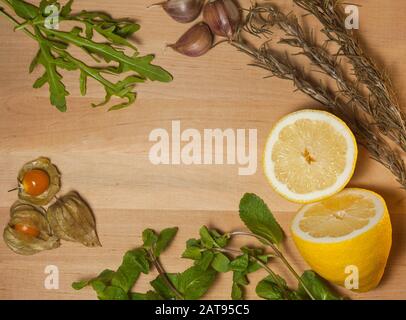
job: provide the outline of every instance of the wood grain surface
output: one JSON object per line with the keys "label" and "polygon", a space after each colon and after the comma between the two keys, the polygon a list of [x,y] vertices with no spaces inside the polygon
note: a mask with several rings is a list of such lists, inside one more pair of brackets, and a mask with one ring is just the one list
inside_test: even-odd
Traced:
{"label": "wood grain surface", "polygon": [[[39,156],[49,156],[63,174],[63,191],[78,190],[94,208],[102,248],[90,249],[77,244],[64,242],[62,248],[28,257],[13,254],[0,240],[0,299],[95,299],[95,294],[89,288],[76,293],[69,285],[74,281],[95,275],[103,268],[117,268],[125,251],[141,243],[140,234],[147,226],[157,230],[176,225],[181,229],[171,248],[163,254],[162,261],[169,272],[183,271],[192,262],[180,258],[186,239],[197,235],[199,227],[204,224],[225,231],[244,229],[238,217],[238,201],[245,192],[255,192],[267,202],[288,234],[289,224],[298,206],[283,199],[272,191],[265,179],[259,162],[256,174],[249,176],[238,176],[237,165],[203,165],[199,166],[171,165],[154,166],[148,159],[148,153],[153,143],[148,140],[149,133],[156,128],[170,129],[172,120],[180,120],[183,128],[258,129],[258,159],[261,158],[266,137],[273,124],[281,117],[294,110],[320,107],[302,93],[294,91],[291,82],[270,78],[264,79],[267,74],[261,70],[247,66],[250,59],[226,44],[220,45],[203,57],[195,59],[182,57],[164,46],[178,38],[189,26],[175,23],[158,8],[146,9],[154,0],[103,0],[83,0],[74,2],[74,10],[87,9],[104,10],[116,17],[132,17],[143,25],[137,37],[141,53],[156,53],[156,62],[171,71],[175,80],[170,84],[150,83],[140,86],[137,103],[125,110],[107,113],[105,108],[92,109],[89,103],[101,100],[105,93],[97,84],[89,83],[89,96],[80,98],[77,73],[64,74],[64,80],[70,93],[67,113],[60,113],[50,105],[47,88],[36,90],[31,87],[39,72],[29,75],[28,66],[37,49],[35,43],[21,32],[15,32],[7,20],[0,18],[0,226],[6,226],[10,208],[17,195],[6,191],[16,186],[17,172],[24,163]],[[355,175],[350,185],[374,190],[385,198],[389,206],[393,227],[393,247],[385,275],[379,287],[368,293],[356,294],[343,290],[345,294],[355,299],[406,299],[406,191],[402,190],[388,171],[361,150]],[[367,50],[390,75],[402,106],[406,106],[406,18],[406,2],[402,0],[363,0],[360,10],[360,35]],[[205,298],[229,299],[231,287],[230,275],[223,275]],[[46,265],[57,265],[60,271],[60,289],[46,291],[44,284]],[[284,247],[289,259],[299,271],[308,268],[288,238]],[[140,278],[135,289],[145,290],[154,274]],[[274,1],[287,11],[297,10],[290,1]],[[318,23],[306,17],[308,28],[319,28]],[[271,265],[280,273],[293,281],[282,267]],[[247,298],[255,299],[254,285],[250,285]],[[254,283],[265,274],[260,272],[250,279]],[[248,7],[250,1],[243,0],[241,4]]]}

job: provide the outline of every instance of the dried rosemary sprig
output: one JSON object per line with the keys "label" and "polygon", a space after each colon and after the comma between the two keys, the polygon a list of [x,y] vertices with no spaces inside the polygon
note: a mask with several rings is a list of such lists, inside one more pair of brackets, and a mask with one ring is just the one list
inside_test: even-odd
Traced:
{"label": "dried rosemary sprig", "polygon": [[322,23],[323,27],[322,32],[327,36],[329,40],[338,44],[340,49],[337,55],[344,54],[349,60],[353,67],[355,74],[359,81],[367,87],[370,93],[370,112],[375,120],[379,130],[396,142],[406,152],[406,115],[401,109],[398,103],[389,77],[383,72],[379,68],[370,57],[366,55],[354,33],[345,27],[345,18],[341,11],[339,4],[340,0],[293,0],[296,4],[316,17]]}
{"label": "dried rosemary sprig", "polygon": [[[272,73],[272,75],[282,79],[291,80],[297,89],[305,93],[328,108],[332,112],[344,120],[349,126],[356,136],[359,143],[363,145],[370,153],[371,157],[382,164],[394,174],[398,182],[406,189],[406,166],[397,151],[391,148],[380,134],[372,129],[373,125],[367,118],[363,116],[355,109],[353,104],[347,104],[330,89],[307,76],[289,60],[287,56],[279,56],[269,45],[269,38],[258,48],[250,44],[242,35],[240,30],[238,35],[229,43],[239,50],[247,54],[253,58],[253,62],[251,65],[259,67]],[[258,36],[259,34],[252,31],[258,28],[257,19],[253,15],[247,14],[243,29],[250,34]]]}

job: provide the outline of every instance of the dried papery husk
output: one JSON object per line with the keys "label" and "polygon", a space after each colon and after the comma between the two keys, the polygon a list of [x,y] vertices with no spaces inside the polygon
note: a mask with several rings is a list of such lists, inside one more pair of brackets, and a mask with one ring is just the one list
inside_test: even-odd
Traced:
{"label": "dried papery husk", "polygon": [[[58,193],[60,189],[61,183],[60,178],[60,174],[56,166],[51,163],[50,159],[43,157],[37,159],[29,162],[24,165],[20,171],[18,175],[18,184],[19,182],[18,195],[19,199],[23,200],[36,205],[47,205],[54,197]],[[24,177],[27,172],[32,170],[37,169],[45,171],[49,177],[49,186],[47,190],[41,194],[36,196],[31,195],[25,192],[22,182]]]}
{"label": "dried papery husk", "polygon": [[54,233],[59,237],[67,241],[79,242],[88,247],[102,246],[97,236],[95,219],[91,209],[78,193],[73,191],[60,198],[47,209],[47,218]]}
{"label": "dried papery husk", "polygon": [[[60,246],[59,238],[54,235],[53,234],[49,224],[45,217],[46,212],[43,208],[18,200],[10,209],[10,220],[4,230],[3,235],[4,240],[8,247],[15,252],[22,255],[32,255],[45,250],[50,250]],[[15,225],[23,225],[38,230],[38,235],[32,236],[23,233],[15,229]]]}

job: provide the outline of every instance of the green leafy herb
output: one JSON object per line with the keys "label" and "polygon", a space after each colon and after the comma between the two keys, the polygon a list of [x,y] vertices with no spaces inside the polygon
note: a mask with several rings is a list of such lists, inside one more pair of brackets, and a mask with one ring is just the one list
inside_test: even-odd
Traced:
{"label": "green leafy herb", "polygon": [[176,235],[179,228],[175,227],[173,228],[169,228],[162,230],[160,234],[159,235],[154,248],[154,252],[155,256],[159,257],[162,251],[164,251],[170,244]]}
{"label": "green leafy herb", "polygon": [[[202,298],[213,284],[219,273],[232,272],[231,299],[236,300],[244,299],[245,288],[249,283],[249,275],[260,270],[264,270],[269,274],[256,285],[256,292],[259,297],[272,300],[306,300],[310,299],[331,300],[340,299],[314,271],[306,271],[299,277],[282,253],[274,244],[280,241],[283,235],[282,231],[263,201],[253,194],[247,194],[241,201],[240,211],[244,222],[253,233],[245,232],[232,232],[223,234],[216,230],[204,226],[199,229],[199,239],[192,238],[187,241],[182,257],[194,260],[193,265],[182,272],[174,273],[166,272],[159,260],[161,252],[167,248],[173,240],[178,230],[176,227],[165,229],[158,233],[151,229],[144,230],[142,234],[143,246],[136,249],[128,251],[124,256],[122,264],[116,271],[108,270],[103,271],[100,275],[92,279],[73,283],[72,285],[77,291],[89,285],[94,289],[99,299],[130,300],[193,300]],[[295,291],[289,287],[285,279],[275,273],[268,265],[270,259],[279,259],[295,277],[298,282],[298,287]],[[147,274],[152,266],[158,271],[158,276],[150,282],[151,289],[144,293],[131,291],[134,284],[143,273]],[[257,238],[264,244],[260,247],[252,247],[244,246],[239,249],[229,248],[230,238],[243,235]],[[274,251],[269,254],[268,249]]]}
{"label": "green leafy herb", "polygon": [[219,252],[215,254],[215,255],[211,265],[213,269],[217,271],[217,272],[221,272],[224,273],[229,271],[230,269],[230,259],[224,254],[220,252]]}
{"label": "green leafy herb", "polygon": [[216,271],[212,269],[203,270],[195,266],[188,269],[181,274],[179,281],[179,287],[180,291],[184,294],[185,299],[191,300],[195,300],[201,298],[207,291],[214,281],[216,276]]}
{"label": "green leafy herb", "polygon": [[[342,300],[342,298],[332,291],[325,281],[321,277],[311,270],[306,270],[301,277],[302,281],[310,291],[314,298],[318,300]],[[303,284],[299,283],[298,294],[304,299],[309,299],[308,295],[303,288]]]}
{"label": "green leafy herb", "polygon": [[[88,78],[91,78],[104,87],[106,93],[104,101],[98,104],[92,104],[93,108],[108,103],[113,96],[124,99],[125,101],[111,106],[108,110],[116,110],[124,108],[132,104],[136,98],[135,86],[147,80],[165,82],[172,81],[172,76],[162,68],[153,64],[154,55],[139,56],[138,49],[127,39],[140,29],[139,25],[131,21],[123,19],[115,19],[106,13],[82,11],[73,15],[72,10],[73,0],[68,1],[62,8],[58,1],[41,1],[38,7],[22,0],[1,0],[23,21],[19,21],[4,9],[0,7],[0,13],[14,23],[17,30],[22,30],[31,38],[38,43],[39,50],[29,67],[30,74],[39,65],[43,65],[44,71],[43,75],[34,82],[33,88],[39,88],[47,83],[49,88],[50,102],[60,111],[64,113],[67,109],[66,97],[70,94],[65,87],[60,70],[79,71],[79,82],[81,95],[86,95]],[[70,31],[60,31],[46,25],[47,15],[44,10],[50,3],[60,8],[59,19],[60,23],[68,25],[72,21],[74,25]],[[81,49],[99,63],[95,66],[91,66],[67,52],[71,45]],[[106,40],[99,42],[94,41],[95,32]],[[107,79],[105,75],[115,76],[118,80],[114,82]],[[132,54],[127,54],[124,49],[133,50]],[[123,80],[117,78],[127,73]]]}
{"label": "green leafy herb", "polygon": [[264,238],[273,243],[277,244],[281,242],[283,238],[283,232],[281,228],[275,219],[268,207],[263,200],[254,194],[246,193],[240,202],[240,217],[250,231],[259,236]]}

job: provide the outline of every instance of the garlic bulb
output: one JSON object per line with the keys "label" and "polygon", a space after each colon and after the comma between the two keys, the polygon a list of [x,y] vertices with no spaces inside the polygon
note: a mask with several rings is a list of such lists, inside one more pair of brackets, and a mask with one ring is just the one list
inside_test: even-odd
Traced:
{"label": "garlic bulb", "polygon": [[208,25],[203,22],[200,22],[191,28],[183,35],[180,38],[175,44],[169,45],[169,47],[182,54],[191,57],[197,57],[203,55],[211,49],[213,45],[213,35]]}

